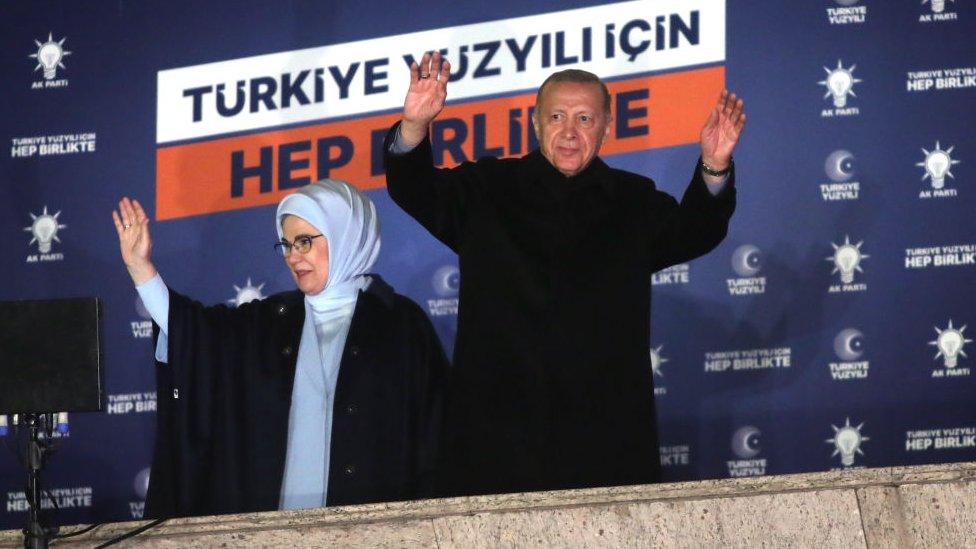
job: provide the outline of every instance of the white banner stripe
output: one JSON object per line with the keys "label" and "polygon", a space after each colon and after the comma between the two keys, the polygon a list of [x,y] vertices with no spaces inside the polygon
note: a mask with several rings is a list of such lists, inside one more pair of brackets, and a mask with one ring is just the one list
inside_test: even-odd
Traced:
{"label": "white banner stripe", "polygon": [[568,67],[581,68],[609,78],[725,61],[725,1],[687,0],[637,0],[628,2],[452,27],[166,70],[158,72],[157,144],[397,109],[402,103],[409,80],[406,56],[420,57],[424,51],[435,47],[444,48],[454,68],[449,92],[452,99],[464,99],[534,89],[552,72]]}

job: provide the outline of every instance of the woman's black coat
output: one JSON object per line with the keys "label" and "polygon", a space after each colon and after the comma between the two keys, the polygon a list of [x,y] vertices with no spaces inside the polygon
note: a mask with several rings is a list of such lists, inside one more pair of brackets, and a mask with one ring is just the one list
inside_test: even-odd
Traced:
{"label": "woman's black coat", "polygon": [[[296,363],[305,312],[302,292],[285,292],[232,309],[225,306],[206,307],[170,290],[168,363],[157,363],[158,413],[156,442],[147,505],[147,517],[167,517],[262,511],[278,509],[286,452],[289,414]],[[415,303],[400,295],[376,275],[366,291],[360,292],[341,361],[335,397],[327,505],[340,505],[432,497],[432,484],[448,363],[429,319]]]}

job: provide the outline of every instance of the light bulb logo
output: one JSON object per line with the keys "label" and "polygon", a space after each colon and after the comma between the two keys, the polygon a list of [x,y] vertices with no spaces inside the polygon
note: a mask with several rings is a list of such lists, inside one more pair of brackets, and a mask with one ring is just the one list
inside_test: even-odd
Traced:
{"label": "light bulb logo", "polygon": [[53,33],[49,32],[49,36],[46,42],[42,43],[35,39],[34,41],[38,49],[34,54],[29,55],[30,58],[37,59],[38,63],[34,70],[43,69],[44,78],[47,80],[54,80],[57,68],[66,68],[62,62],[65,57],[73,53],[62,48],[67,37],[55,42],[53,38]]}
{"label": "light bulb logo", "polygon": [[[922,4],[930,3],[931,9],[933,13],[941,13],[945,10],[946,0],[922,0]],[[954,2],[956,0],[950,0]]]}
{"label": "light bulb logo", "polygon": [[244,286],[240,287],[233,285],[236,294],[234,298],[228,300],[228,303],[238,307],[246,303],[256,300],[260,300],[265,298],[262,292],[265,282],[258,286],[254,286],[249,276]]}
{"label": "light bulb logo", "polygon": [[31,213],[29,214],[32,219],[32,223],[29,227],[24,227],[24,231],[32,233],[32,238],[28,244],[29,245],[37,243],[39,252],[45,254],[51,251],[52,242],[61,242],[57,235],[58,231],[67,227],[59,222],[58,218],[61,213],[61,210],[52,215],[48,213],[47,206],[44,206],[41,214],[37,215]]}
{"label": "light bulb logo", "polygon": [[945,177],[955,178],[951,171],[951,167],[962,161],[952,159],[951,154],[954,149],[954,145],[943,151],[938,140],[935,147],[932,151],[928,151],[924,148],[921,149],[926,158],[915,165],[924,168],[925,172],[922,178],[923,181],[927,178],[931,180],[931,186],[935,189],[940,189],[944,187]]}
{"label": "light bulb logo", "polygon": [[664,345],[650,349],[650,359],[652,368],[652,372],[654,376],[664,377],[661,367],[663,363],[670,361],[661,355],[661,351]]}
{"label": "light bulb logo", "polygon": [[945,368],[955,368],[958,363],[958,356],[968,358],[964,350],[964,345],[973,342],[973,340],[965,338],[964,333],[967,325],[964,325],[960,328],[954,328],[952,320],[950,318],[947,328],[943,330],[936,326],[935,330],[938,335],[936,340],[929,342],[930,345],[936,346],[938,350],[934,358],[935,360],[942,356]]}
{"label": "light bulb logo", "polygon": [[854,84],[862,82],[862,80],[855,78],[852,74],[857,65],[853,65],[849,68],[844,68],[841,60],[838,60],[837,67],[833,69],[823,67],[827,75],[826,79],[817,83],[825,86],[827,91],[823,98],[833,97],[833,105],[838,108],[842,108],[846,106],[848,95],[856,97],[853,88]]}
{"label": "light bulb logo", "polygon": [[66,412],[61,412],[56,415],[56,428],[57,432],[63,434],[67,434],[70,428],[69,424],[68,413]]}
{"label": "light bulb logo", "polygon": [[834,263],[834,268],[831,274],[840,273],[841,282],[845,284],[852,284],[855,271],[863,273],[860,264],[862,260],[871,257],[859,251],[864,242],[861,241],[856,244],[851,244],[849,236],[845,236],[844,244],[839,245],[831,243],[835,251],[834,255],[826,257],[826,260]]}
{"label": "light bulb logo", "polygon": [[843,427],[831,426],[834,432],[834,438],[826,439],[826,443],[834,444],[835,449],[830,457],[841,456],[841,464],[846,467],[853,466],[855,455],[865,455],[860,446],[864,442],[871,439],[862,435],[860,431],[864,425],[863,421],[860,425],[852,426],[848,416]]}
{"label": "light bulb logo", "polygon": [[460,285],[460,273],[458,268],[453,265],[445,265],[436,270],[432,278],[432,285],[434,290],[439,296],[444,297],[456,296],[458,294]]}
{"label": "light bulb logo", "polygon": [[8,423],[8,419],[7,415],[0,415],[0,437],[6,436],[9,431]]}

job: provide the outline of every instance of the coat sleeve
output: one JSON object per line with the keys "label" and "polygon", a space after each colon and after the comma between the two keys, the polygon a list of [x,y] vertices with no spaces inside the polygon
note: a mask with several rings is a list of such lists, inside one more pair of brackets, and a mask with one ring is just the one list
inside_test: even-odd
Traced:
{"label": "coat sleeve", "polygon": [[439,497],[441,485],[439,474],[445,400],[450,372],[450,366],[441,342],[430,320],[419,307],[412,303],[418,362],[416,371],[415,384],[417,413],[415,417],[415,433],[420,443],[416,447],[416,464],[414,497],[418,499]]}
{"label": "coat sleeve", "polygon": [[694,173],[680,203],[668,194],[656,190],[652,191],[646,208],[652,273],[670,266],[689,261],[714,249],[726,236],[730,219],[736,205],[735,173],[731,172],[722,190],[716,195],[712,195],[705,183],[697,164]]}
{"label": "coat sleeve", "polygon": [[480,199],[483,177],[483,162],[476,163],[466,162],[455,168],[450,169],[436,168],[433,163],[431,142],[429,135],[411,151],[401,154],[391,153],[390,147],[398,131],[399,122],[388,132],[384,146],[384,161],[388,191],[393,201],[423,226],[436,238],[456,252],[463,237],[465,220],[476,201]]}
{"label": "coat sleeve", "polygon": [[212,441],[211,430],[215,419],[212,410],[212,400],[217,374],[213,359],[226,328],[223,324],[235,321],[235,313],[222,306],[208,308],[169,288],[168,334],[163,335],[154,321],[154,347],[158,346],[161,338],[166,346],[167,363],[156,361],[157,399],[157,426],[152,471],[147,499],[146,516],[156,518],[192,515],[203,510],[204,504],[199,501],[200,482],[210,477],[213,465],[209,450]]}
{"label": "coat sleeve", "polygon": [[253,334],[258,331],[254,317],[258,307],[253,302],[234,309],[225,305],[205,306],[170,289],[169,331],[167,349],[172,376],[167,376],[173,387],[165,396],[168,400],[179,401],[182,423],[181,429],[188,442],[203,443],[212,437],[212,414],[216,399],[228,389],[220,383],[224,378],[235,374],[233,370],[246,364],[241,355],[253,345]]}
{"label": "coat sleeve", "polygon": [[[276,329],[268,325],[270,303],[253,302],[234,309],[223,305],[205,306],[170,289],[167,347],[168,363],[156,363],[157,393],[157,429],[152,472],[147,500],[147,516],[159,518],[228,512],[236,508],[243,510],[253,504],[254,498],[244,493],[253,488],[238,479],[242,457],[234,457],[234,447],[249,442],[249,430],[239,428],[251,420],[252,410],[265,397],[251,388],[262,381],[262,364],[270,362],[269,345],[260,344],[263,337],[272,342],[280,339]],[[284,389],[268,386],[267,393],[277,389],[284,394]],[[154,324],[154,334],[157,338],[160,330]]]}

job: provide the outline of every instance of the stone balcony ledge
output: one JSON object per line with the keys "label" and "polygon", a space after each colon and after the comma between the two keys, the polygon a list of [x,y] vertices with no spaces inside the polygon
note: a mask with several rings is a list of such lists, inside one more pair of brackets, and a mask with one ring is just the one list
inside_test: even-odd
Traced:
{"label": "stone balcony ledge", "polygon": [[[119,547],[270,547],[293,546],[322,547],[659,547],[976,547],[976,462],[920,466],[849,470],[789,475],[442,499],[305,510],[173,519],[122,543]],[[55,547],[92,547],[148,522],[109,523],[81,536],[56,542]],[[21,547],[23,542],[20,531],[0,532],[0,547]]]}

